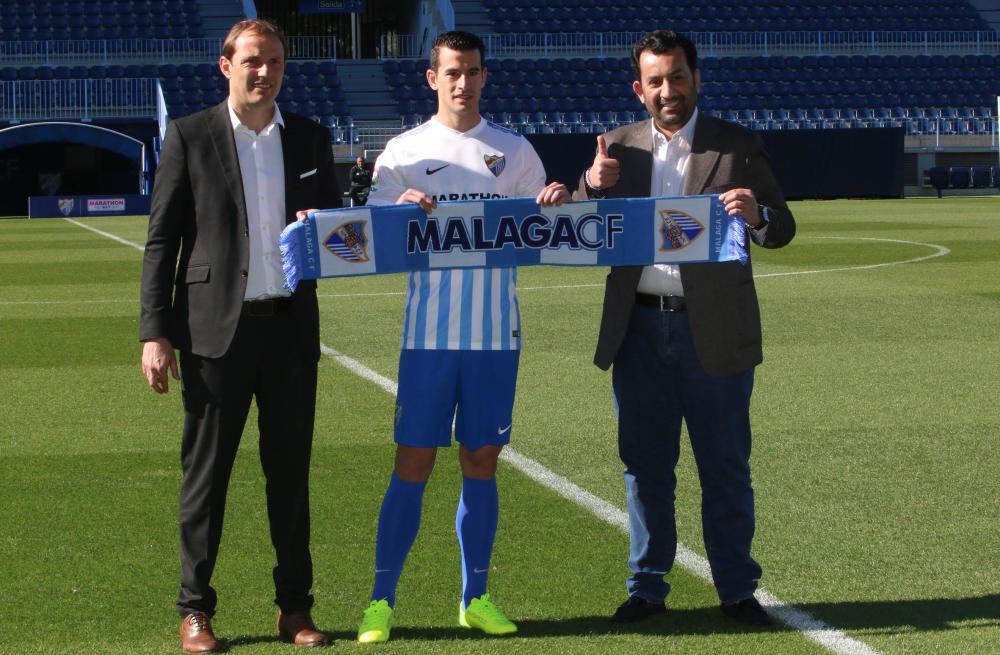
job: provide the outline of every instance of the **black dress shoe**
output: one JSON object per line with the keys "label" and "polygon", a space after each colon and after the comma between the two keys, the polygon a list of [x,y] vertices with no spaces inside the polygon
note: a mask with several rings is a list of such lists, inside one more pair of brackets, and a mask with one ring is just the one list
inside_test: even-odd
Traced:
{"label": "black dress shoe", "polygon": [[665,612],[666,608],[664,602],[656,603],[651,602],[639,596],[633,595],[628,598],[624,603],[619,606],[614,614],[611,618],[612,622],[624,623],[638,621],[646,618],[652,615]]}
{"label": "black dress shoe", "polygon": [[772,622],[769,616],[754,597],[752,597],[730,604],[722,604],[721,609],[724,614],[748,626],[762,626],[771,625]]}

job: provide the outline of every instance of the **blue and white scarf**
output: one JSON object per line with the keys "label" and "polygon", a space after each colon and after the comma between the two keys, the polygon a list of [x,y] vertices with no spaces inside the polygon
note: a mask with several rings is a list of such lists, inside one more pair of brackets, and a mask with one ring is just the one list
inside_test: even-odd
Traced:
{"label": "blue and white scarf", "polygon": [[729,216],[716,195],[590,200],[544,208],[527,198],[442,203],[429,215],[416,204],[368,206],[311,212],[307,220],[288,225],[279,237],[287,286],[294,291],[299,280],[455,268],[509,267],[535,265],[583,266],[612,266],[747,261],[746,225],[740,216]]}

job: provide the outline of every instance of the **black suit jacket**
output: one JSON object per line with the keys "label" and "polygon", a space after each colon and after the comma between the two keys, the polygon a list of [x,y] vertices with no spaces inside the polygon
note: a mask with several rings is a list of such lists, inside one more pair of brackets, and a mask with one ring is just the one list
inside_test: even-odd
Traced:
{"label": "black suit jacket", "polygon": [[[735,374],[762,362],[760,314],[750,263],[725,262],[701,264],[683,264],[679,267],[697,354],[702,365],[709,374],[718,377]],[[751,239],[763,247],[774,248],[786,245],[795,235],[795,223],[770,167],[769,159],[758,136],[737,124],[698,114],[683,195],[719,193],[732,188],[752,189],[760,206],[770,209],[770,222],[766,228],[749,231]],[[582,177],[574,198],[582,201],[590,197],[646,197],[650,196],[652,167],[652,138],[650,120],[617,128],[605,135],[609,154],[621,163],[621,175],[617,185],[598,194],[588,190]],[[624,340],[642,267],[613,267],[607,278],[601,326],[594,361],[604,370],[611,366]]]}
{"label": "black suit jacket", "polygon": [[[170,122],[164,139],[154,184],[141,287],[140,340],[167,337],[176,348],[209,358],[221,357],[228,349],[238,323],[246,287],[249,262],[249,229],[240,168],[226,100],[214,107]],[[341,206],[328,130],[305,117],[282,111],[285,126],[281,130],[285,183],[286,225],[295,219],[295,211],[310,208],[332,208]],[[301,281],[292,299],[300,339],[319,357],[319,331],[315,281]]]}

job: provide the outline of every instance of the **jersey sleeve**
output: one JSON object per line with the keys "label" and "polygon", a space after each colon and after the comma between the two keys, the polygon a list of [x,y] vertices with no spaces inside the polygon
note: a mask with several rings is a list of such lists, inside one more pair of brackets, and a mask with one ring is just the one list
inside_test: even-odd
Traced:
{"label": "jersey sleeve", "polygon": [[530,142],[522,136],[520,139],[522,163],[516,193],[518,197],[535,197],[546,186],[546,175],[543,164]]}
{"label": "jersey sleeve", "polygon": [[400,195],[408,188],[402,173],[402,168],[395,155],[391,143],[376,160],[367,204],[376,205],[384,205],[395,204]]}

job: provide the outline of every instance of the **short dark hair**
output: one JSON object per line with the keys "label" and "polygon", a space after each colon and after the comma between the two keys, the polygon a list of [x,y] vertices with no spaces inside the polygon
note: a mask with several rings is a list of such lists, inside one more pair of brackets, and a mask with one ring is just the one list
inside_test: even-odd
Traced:
{"label": "short dark hair", "polygon": [[662,55],[679,46],[684,50],[687,63],[693,74],[697,67],[697,51],[694,43],[687,37],[671,30],[655,30],[642,37],[633,47],[631,55],[631,62],[635,77],[641,84],[641,74],[639,66],[639,60],[643,52],[649,51],[656,55]]}
{"label": "short dark hair", "polygon": [[223,42],[222,54],[226,59],[231,60],[236,48],[235,42],[241,36],[246,33],[265,35],[270,34],[276,36],[282,44],[284,59],[288,59],[288,46],[286,37],[278,26],[266,20],[253,18],[242,20],[233,25]]}
{"label": "short dark hair", "polygon": [[430,68],[436,71],[439,65],[439,54],[442,47],[461,52],[479,50],[481,67],[485,68],[485,45],[481,38],[474,34],[463,31],[450,31],[439,34],[433,44],[430,54]]}

